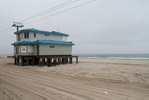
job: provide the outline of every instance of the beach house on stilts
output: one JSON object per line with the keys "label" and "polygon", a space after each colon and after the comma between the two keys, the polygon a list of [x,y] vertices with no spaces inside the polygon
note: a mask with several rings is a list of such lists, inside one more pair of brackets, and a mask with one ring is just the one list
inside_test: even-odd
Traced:
{"label": "beach house on stilts", "polygon": [[23,29],[14,33],[16,36],[16,42],[15,42],[11,45],[14,45],[14,59],[15,57],[14,63],[17,65],[37,65],[41,66],[46,65],[48,66],[61,64],[72,63],[72,58],[76,58],[76,63],[78,63],[78,57],[76,56],[72,56],[72,46],[75,45],[71,42],[67,42],[67,37],[69,36],[68,34],[52,31],[53,32],[39,30],[37,29],[32,28],[30,29]]}

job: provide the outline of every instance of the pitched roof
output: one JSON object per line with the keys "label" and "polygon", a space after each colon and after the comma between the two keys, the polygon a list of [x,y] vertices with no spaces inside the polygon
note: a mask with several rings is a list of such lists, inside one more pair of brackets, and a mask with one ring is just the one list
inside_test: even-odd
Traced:
{"label": "pitched roof", "polygon": [[66,36],[70,36],[67,34],[54,31],[51,32],[47,31],[40,30],[32,28],[28,29],[23,29],[13,33],[16,34],[28,31],[29,32],[33,32],[47,34],[57,35]]}
{"label": "pitched roof", "polygon": [[16,42],[11,45],[21,45],[25,44],[23,45],[28,44],[53,44],[66,45],[76,45],[70,42],[61,41],[47,40],[38,40],[36,41],[26,41]]}

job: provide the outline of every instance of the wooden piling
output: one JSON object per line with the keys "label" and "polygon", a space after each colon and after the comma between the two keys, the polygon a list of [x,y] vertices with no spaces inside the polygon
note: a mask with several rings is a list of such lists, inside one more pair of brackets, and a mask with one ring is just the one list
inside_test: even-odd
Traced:
{"label": "wooden piling", "polygon": [[45,58],[43,56],[42,58],[42,67],[44,67],[45,62]]}
{"label": "wooden piling", "polygon": [[17,64],[16,57],[15,55],[14,60],[14,64],[16,65]]}
{"label": "wooden piling", "polygon": [[39,59],[39,65],[41,68],[41,58],[39,57],[38,61]]}
{"label": "wooden piling", "polygon": [[46,66],[50,67],[49,66],[55,65],[54,66],[61,64],[69,64],[67,63],[72,64],[73,62],[73,58],[76,58],[76,63],[78,63],[78,56],[14,56],[14,64],[19,65],[23,65],[21,66],[28,65],[37,65],[42,66],[42,67],[46,65]]}
{"label": "wooden piling", "polygon": [[69,61],[71,62],[68,63],[72,64],[72,57],[69,57]]}
{"label": "wooden piling", "polygon": [[78,63],[78,57],[76,57],[76,63]]}
{"label": "wooden piling", "polygon": [[17,60],[16,64],[19,65],[19,57],[17,57],[16,60]]}
{"label": "wooden piling", "polygon": [[24,57],[23,56],[19,58],[21,58],[21,65],[24,66]]}

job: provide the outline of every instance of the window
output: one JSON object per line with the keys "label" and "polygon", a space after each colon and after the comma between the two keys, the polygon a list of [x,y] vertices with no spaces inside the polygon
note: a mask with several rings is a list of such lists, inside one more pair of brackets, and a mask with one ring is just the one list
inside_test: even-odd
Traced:
{"label": "window", "polygon": [[50,46],[50,48],[55,48],[55,46]]}
{"label": "window", "polygon": [[36,33],[34,33],[34,38],[36,38]]}
{"label": "window", "polygon": [[45,34],[45,36],[49,36],[49,34]]}
{"label": "window", "polygon": [[29,38],[29,32],[25,32],[24,34],[24,38]]}
{"label": "window", "polygon": [[27,34],[27,38],[29,38],[29,32],[25,33]]}
{"label": "window", "polygon": [[18,41],[21,41],[20,35],[19,33],[17,39],[18,37]]}

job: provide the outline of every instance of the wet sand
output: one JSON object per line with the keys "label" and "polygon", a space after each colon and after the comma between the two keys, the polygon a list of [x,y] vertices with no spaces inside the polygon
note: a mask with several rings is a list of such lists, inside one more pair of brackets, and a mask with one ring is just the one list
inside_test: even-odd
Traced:
{"label": "wet sand", "polygon": [[55,66],[51,67],[25,66],[17,66],[13,64],[13,58],[0,58],[0,100],[148,100],[149,96],[149,60],[110,60],[88,59],[79,59],[79,64],[74,64],[76,63],[71,64]]}

